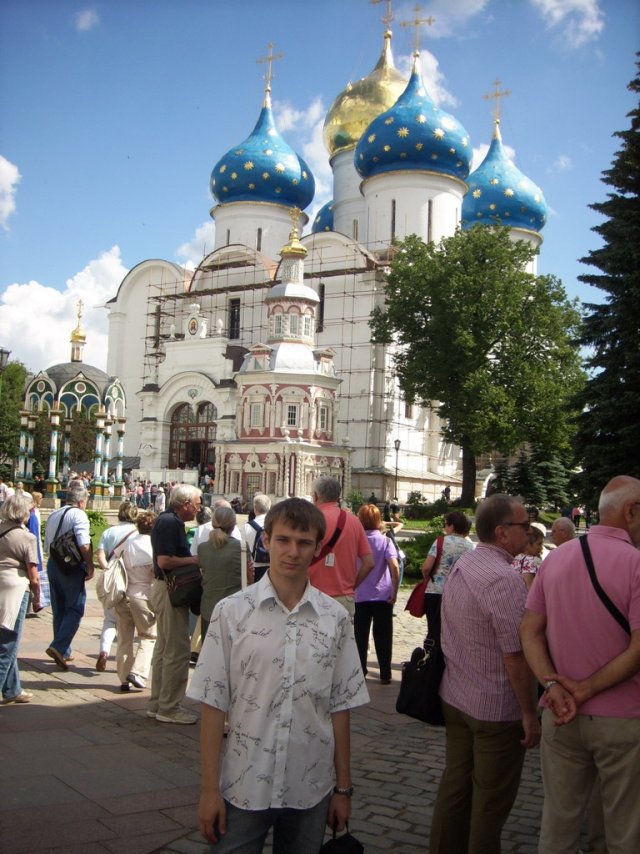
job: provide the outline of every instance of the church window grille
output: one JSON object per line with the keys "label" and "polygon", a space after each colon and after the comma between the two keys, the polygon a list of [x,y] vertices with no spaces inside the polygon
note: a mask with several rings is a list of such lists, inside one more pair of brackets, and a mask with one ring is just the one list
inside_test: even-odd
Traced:
{"label": "church window grille", "polygon": [[287,407],[287,423],[286,421],[288,427],[298,427],[299,408],[297,404],[288,404]]}
{"label": "church window grille", "polygon": [[252,403],[250,409],[250,428],[259,428],[263,427],[264,407],[263,403]]}
{"label": "church window grille", "polygon": [[319,409],[319,417],[318,421],[319,425],[319,429],[323,432],[326,432],[328,428],[328,417],[329,411],[327,406],[321,405]]}
{"label": "church window grille", "polygon": [[391,232],[390,236],[391,240],[394,240],[396,236],[396,200],[392,198],[391,203]]}
{"label": "church window grille", "polygon": [[231,339],[236,339],[240,338],[240,298],[234,298],[229,300],[228,309],[228,337]]}
{"label": "church window grille", "polygon": [[408,419],[412,419],[413,417],[413,408],[411,403],[405,402],[404,407],[404,417]]}
{"label": "church window grille", "polygon": [[278,337],[282,335],[283,331],[283,313],[279,313],[274,316],[274,335]]}
{"label": "church window grille", "polygon": [[289,315],[289,331],[291,335],[298,335],[299,325],[299,315],[293,313]]}
{"label": "church window grille", "polygon": [[305,337],[309,338],[312,334],[312,319],[310,315],[305,315],[304,320],[304,329],[303,333]]}
{"label": "church window grille", "polygon": [[427,242],[432,242],[433,238],[433,230],[432,226],[433,216],[433,200],[429,198],[428,203],[428,210],[427,214],[428,218],[427,225]]}
{"label": "church window grille", "polygon": [[256,249],[259,253],[262,249],[262,228],[258,228],[257,231]]}
{"label": "church window grille", "polygon": [[356,242],[359,238],[359,223],[357,219],[353,219],[352,226],[353,238]]}
{"label": "church window grille", "polygon": [[227,229],[226,236],[226,245],[229,246],[231,241],[231,238],[230,229]]}

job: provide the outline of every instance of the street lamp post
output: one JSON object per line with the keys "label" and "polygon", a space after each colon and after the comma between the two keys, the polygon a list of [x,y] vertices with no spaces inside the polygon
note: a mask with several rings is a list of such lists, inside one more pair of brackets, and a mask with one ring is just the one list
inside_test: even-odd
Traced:
{"label": "street lamp post", "polygon": [[401,444],[400,440],[396,439],[394,442],[395,451],[396,455],[395,464],[395,485],[394,490],[396,501],[398,498],[398,461],[399,451]]}
{"label": "street lamp post", "polygon": [[3,347],[0,350],[0,399],[2,392],[2,377],[6,368],[8,364],[9,358],[11,352]]}

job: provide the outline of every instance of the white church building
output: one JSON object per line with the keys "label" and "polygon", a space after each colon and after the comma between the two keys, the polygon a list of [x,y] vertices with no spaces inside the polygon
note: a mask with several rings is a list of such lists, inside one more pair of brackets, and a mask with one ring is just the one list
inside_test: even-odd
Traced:
{"label": "white church building", "polygon": [[216,493],[249,497],[261,490],[273,496],[308,495],[315,475],[330,472],[343,482],[343,495],[353,488],[382,499],[397,493],[401,502],[414,490],[434,500],[448,484],[455,498],[461,483],[460,448],[444,442],[436,410],[406,404],[391,371],[391,348],[371,343],[370,312],[381,302],[393,241],[413,234],[434,242],[476,222],[509,224],[513,237],[539,246],[547,208],[540,190],[514,166],[503,150],[497,119],[492,145],[482,165],[470,175],[472,145],[461,122],[432,103],[422,79],[417,51],[409,82],[394,67],[389,29],[374,71],[338,94],[327,115],[323,132],[333,174],[333,199],[319,211],[309,233],[299,238],[309,220],[304,211],[314,199],[314,180],[309,167],[279,134],[272,114],[269,71],[262,110],[250,136],[222,156],[211,172],[216,245],[193,272],[164,260],[144,260],[127,274],[109,305],[108,375],[117,376],[127,393],[126,455],[139,455],[141,472],[151,475],[191,468],[214,476]]}

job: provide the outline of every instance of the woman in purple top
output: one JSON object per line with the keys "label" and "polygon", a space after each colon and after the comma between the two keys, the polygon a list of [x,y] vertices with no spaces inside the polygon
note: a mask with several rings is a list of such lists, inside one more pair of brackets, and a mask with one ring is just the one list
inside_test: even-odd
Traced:
{"label": "woman in purple top", "polygon": [[367,656],[370,630],[373,622],[373,638],[379,666],[381,684],[391,683],[392,638],[393,632],[393,609],[396,599],[399,582],[399,569],[398,552],[394,543],[382,533],[382,523],[380,511],[376,505],[368,504],[361,507],[358,516],[364,528],[375,562],[374,566],[355,591],[355,607],[354,632],[363,672],[367,674]]}

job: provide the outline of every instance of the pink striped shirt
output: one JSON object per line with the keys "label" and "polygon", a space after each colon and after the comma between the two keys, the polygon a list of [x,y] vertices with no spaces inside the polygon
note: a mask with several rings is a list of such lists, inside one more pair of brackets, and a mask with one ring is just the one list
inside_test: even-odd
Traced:
{"label": "pink striped shirt", "polygon": [[446,662],[440,693],[444,701],[477,720],[492,721],[512,721],[521,719],[522,712],[511,686],[503,660],[503,654],[520,652],[519,626],[524,612],[527,589],[521,575],[515,572],[511,564],[513,557],[501,548],[480,542],[475,550],[462,555],[452,569],[444,589],[442,605],[442,646]]}

